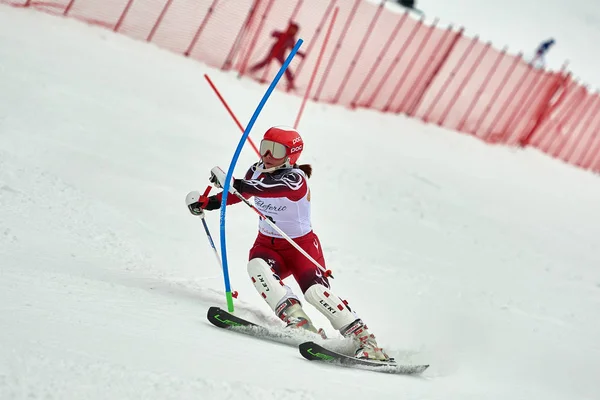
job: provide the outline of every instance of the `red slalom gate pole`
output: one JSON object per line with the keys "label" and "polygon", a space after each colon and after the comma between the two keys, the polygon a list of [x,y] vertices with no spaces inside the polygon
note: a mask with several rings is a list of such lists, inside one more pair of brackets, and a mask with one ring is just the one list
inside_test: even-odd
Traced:
{"label": "red slalom gate pole", "polygon": [[324,38],[324,41],[319,54],[316,64],[314,68],[307,88],[304,95],[303,100],[294,124],[294,129],[296,129],[298,125],[307,101],[318,70],[323,56],[328,42],[339,11],[339,7],[335,7],[328,29]]}
{"label": "red slalom gate pole", "polygon": [[[244,129],[243,127],[233,112],[212,81],[206,73],[204,76],[207,81],[230,115],[243,134]],[[255,153],[260,157],[260,153],[258,149],[250,137],[247,138]]]}

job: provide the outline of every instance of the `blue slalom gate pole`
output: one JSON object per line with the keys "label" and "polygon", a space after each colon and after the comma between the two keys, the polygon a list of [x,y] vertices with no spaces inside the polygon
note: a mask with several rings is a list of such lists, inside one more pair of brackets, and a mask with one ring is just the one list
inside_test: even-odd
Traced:
{"label": "blue slalom gate pole", "polygon": [[[201,220],[210,245],[216,257],[219,268],[222,270],[222,262],[215,245],[207,223],[205,217],[206,217],[204,211],[199,214]],[[203,195],[207,197],[212,187],[208,186]],[[232,297],[237,298],[239,292],[236,291],[232,291]]]}
{"label": "blue slalom gate pole", "polygon": [[226,217],[226,209],[227,199],[234,169],[241,152],[244,144],[259,115],[271,94],[287,68],[302,44],[303,40],[299,39],[274,78],[257,107],[248,124],[245,129],[243,134],[239,142],[228,169],[223,187],[223,192],[220,211],[220,233],[221,255],[227,304],[229,313],[234,311],[233,298],[231,290],[227,258],[225,221]]}

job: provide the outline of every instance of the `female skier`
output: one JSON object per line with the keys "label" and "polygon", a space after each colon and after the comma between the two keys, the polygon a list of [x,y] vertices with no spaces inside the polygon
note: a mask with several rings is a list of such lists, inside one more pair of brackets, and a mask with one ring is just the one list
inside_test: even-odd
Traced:
{"label": "female skier", "polygon": [[[344,336],[353,338],[356,344],[355,357],[378,360],[390,360],[385,352],[381,349],[363,321],[352,311],[345,300],[332,293],[326,274],[293,246],[261,217],[258,235],[249,253],[248,273],[256,289],[279,318],[289,327],[306,329],[313,332],[318,332],[311,320],[304,311],[300,300],[282,280],[291,275],[295,278],[307,301],[328,318],[332,326]],[[321,245],[311,226],[311,194],[307,182],[313,172],[309,164],[296,165],[304,146],[302,139],[296,130],[286,127],[272,127],[266,131],[260,145],[261,160],[251,166],[243,179],[234,179],[232,185],[245,198],[254,197],[254,206],[325,269],[325,262]],[[205,196],[194,190],[187,195],[186,204],[192,214],[199,215],[205,210],[215,210],[220,208],[222,193],[212,196]],[[225,174],[216,166],[212,171],[211,182],[222,188]],[[227,196],[227,205],[239,203],[241,199],[231,194]]]}

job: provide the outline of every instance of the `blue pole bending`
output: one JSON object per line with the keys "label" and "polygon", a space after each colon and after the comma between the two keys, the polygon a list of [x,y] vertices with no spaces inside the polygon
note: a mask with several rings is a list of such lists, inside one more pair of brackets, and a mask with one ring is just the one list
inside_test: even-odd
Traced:
{"label": "blue pole bending", "polygon": [[223,192],[220,211],[220,234],[221,254],[226,296],[229,313],[234,311],[233,301],[228,270],[226,242],[226,232],[225,227],[227,199],[231,181],[233,176],[233,171],[242,150],[244,144],[260,113],[277,84],[304,41],[299,39],[274,78],[260,102],[246,127],[237,147],[227,172],[225,181],[223,184]]}

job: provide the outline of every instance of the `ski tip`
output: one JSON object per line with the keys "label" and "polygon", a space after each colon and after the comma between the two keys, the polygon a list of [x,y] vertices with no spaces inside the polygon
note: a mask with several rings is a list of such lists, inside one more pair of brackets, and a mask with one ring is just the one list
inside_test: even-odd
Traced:
{"label": "ski tip", "polygon": [[207,316],[209,316],[214,315],[214,314],[222,311],[221,308],[214,306],[212,306],[208,308],[207,312]]}
{"label": "ski tip", "polygon": [[235,326],[235,323],[230,320],[235,317],[233,316],[219,307],[211,306],[208,310],[206,315],[209,322],[216,326],[220,328],[230,328],[231,326]]}
{"label": "ski tip", "polygon": [[311,340],[307,340],[299,344],[298,346],[301,351],[315,347],[320,348],[324,347],[322,345],[316,342]]}
{"label": "ski tip", "polygon": [[416,365],[406,365],[398,364],[397,361],[384,361],[366,360],[345,355],[328,349],[312,341],[300,343],[299,350],[302,356],[307,359],[313,361],[321,361],[333,364],[337,364],[346,367],[350,367],[366,369],[374,371],[410,375],[420,374],[428,368],[430,364]]}

